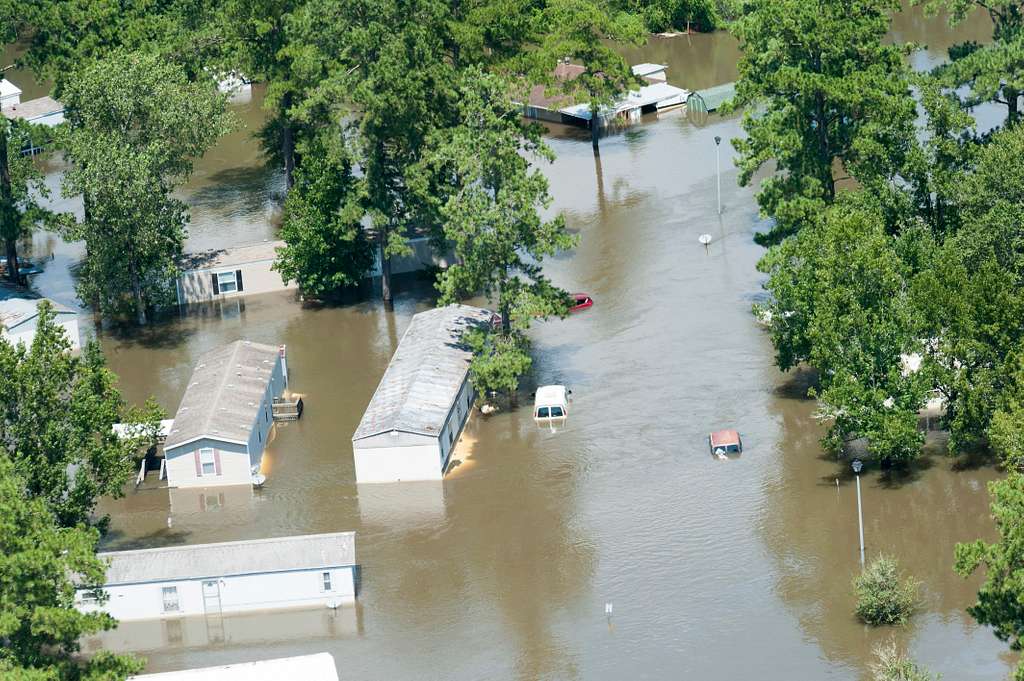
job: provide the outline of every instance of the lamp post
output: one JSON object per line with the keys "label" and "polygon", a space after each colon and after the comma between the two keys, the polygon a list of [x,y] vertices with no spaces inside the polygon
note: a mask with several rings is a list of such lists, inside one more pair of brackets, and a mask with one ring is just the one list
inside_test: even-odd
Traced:
{"label": "lamp post", "polygon": [[714,139],[716,147],[716,165],[717,187],[717,207],[718,215],[721,215],[722,211],[721,200],[721,185],[720,162],[720,149],[721,137],[716,135]]}
{"label": "lamp post", "polygon": [[865,564],[864,537],[860,481],[860,474],[863,464],[858,458],[852,461],[852,467],[856,477],[857,500],[858,514],[859,537],[860,559],[861,566],[863,571]]}

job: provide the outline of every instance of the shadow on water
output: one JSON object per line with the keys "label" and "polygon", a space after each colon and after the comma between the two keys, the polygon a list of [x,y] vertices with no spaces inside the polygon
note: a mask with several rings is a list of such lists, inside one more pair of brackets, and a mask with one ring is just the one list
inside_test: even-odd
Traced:
{"label": "shadow on water", "polygon": [[814,399],[808,396],[808,389],[820,387],[818,371],[809,367],[799,367],[784,375],[784,380],[775,387],[772,392],[776,397],[795,400],[814,402]]}

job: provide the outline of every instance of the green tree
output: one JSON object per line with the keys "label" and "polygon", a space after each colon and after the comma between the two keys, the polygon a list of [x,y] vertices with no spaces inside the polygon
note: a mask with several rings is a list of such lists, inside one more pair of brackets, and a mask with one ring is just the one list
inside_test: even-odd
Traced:
{"label": "green tree", "polygon": [[601,113],[638,82],[628,65],[609,43],[625,43],[640,44],[645,36],[642,21],[636,15],[613,9],[601,0],[549,0],[543,11],[543,24],[547,27],[541,49],[536,56],[534,77],[550,79],[552,66],[560,59],[567,58],[583,66],[585,70],[577,77],[566,81],[561,86],[576,99],[581,99],[589,105],[592,148],[597,152],[599,148],[600,120]]}
{"label": "green tree", "polygon": [[419,188],[435,206],[443,226],[440,240],[453,246],[456,262],[439,275],[438,284],[441,304],[452,303],[479,292],[496,299],[501,320],[499,338],[475,340],[479,353],[473,367],[478,389],[511,390],[528,366],[528,342],[522,334],[533,318],[566,313],[568,294],[550,283],[542,271],[542,259],[573,247],[575,240],[566,230],[562,216],[545,221],[540,213],[551,204],[546,177],[533,166],[532,160],[552,161],[551,151],[541,140],[539,127],[522,121],[518,107],[510,101],[508,81],[478,69],[468,69],[460,82],[459,115],[462,124],[433,134],[419,171]]}
{"label": "green tree", "polygon": [[915,304],[923,315],[927,343],[923,371],[931,375],[935,386],[946,400],[951,449],[956,452],[983,440],[995,412],[1002,406],[1016,369],[1016,354],[1024,342],[1024,331],[1018,321],[1024,313],[1024,297],[1020,293],[1024,280],[1024,141],[1024,130],[1016,128],[999,133],[977,153],[972,171],[961,176],[956,191],[959,227],[935,252],[930,265],[916,276],[912,287]]}
{"label": "green tree", "polygon": [[116,623],[108,614],[84,613],[75,608],[76,583],[90,586],[104,584],[106,567],[95,553],[99,534],[95,528],[61,526],[56,524],[45,501],[26,493],[24,483],[4,448],[0,448],[0,642],[0,676],[6,678],[45,681],[111,680],[123,679],[142,670],[142,661],[132,657],[102,651],[87,658],[78,657],[79,640],[82,636],[113,628]]}
{"label": "green tree", "polygon": [[212,82],[189,82],[181,67],[158,55],[120,52],[83,68],[65,89],[69,125],[61,143],[73,165],[64,178],[64,194],[83,196],[85,212],[83,221],[68,228],[67,236],[85,241],[87,253],[77,286],[82,299],[97,304],[100,312],[120,314],[130,308],[139,324],[146,323],[148,307],[166,302],[185,234],[187,208],[172,193],[191,173],[193,160],[211,146],[229,127],[224,97],[218,94]]}
{"label": "green tree", "polygon": [[768,252],[759,267],[770,276],[764,287],[771,295],[767,318],[780,369],[787,370],[806,362],[818,370],[820,386],[811,393],[821,400],[821,412],[830,425],[824,443],[830,450],[839,451],[847,441],[860,437],[867,438],[869,449],[883,461],[896,462],[916,457],[923,439],[916,427],[917,412],[923,404],[929,385],[925,374],[904,372],[902,355],[921,350],[918,332],[922,324],[908,288],[914,272],[912,252],[927,250],[930,239],[924,230],[907,229],[895,240],[888,233],[878,203],[861,191],[843,196],[816,221]]}
{"label": "green tree", "polygon": [[739,39],[742,53],[734,105],[747,105],[742,124],[747,137],[733,141],[739,154],[739,183],[745,187],[765,164],[773,161],[774,173],[762,182],[757,198],[763,214],[776,220],[771,231],[758,237],[760,244],[776,243],[811,221],[836,196],[837,174],[849,173],[862,182],[876,175],[891,175],[914,138],[915,103],[910,95],[904,47],[882,43],[890,24],[890,13],[899,7],[895,0],[811,0],[752,0],[730,29]]}
{"label": "green tree", "polygon": [[[6,397],[0,404],[0,448],[7,452],[29,495],[44,501],[58,524],[67,528],[94,523],[103,528],[108,520],[92,518],[99,496],[121,496],[125,483],[132,478],[138,447],[147,443],[144,433],[137,438],[119,439],[112,431],[113,424],[141,416],[129,412],[115,385],[117,379],[106,367],[102,353],[95,341],[88,343],[77,358],[70,353],[71,344],[48,302],[41,301],[36,334],[30,347],[0,340],[0,393]],[[159,413],[148,412],[143,419],[143,430],[158,427]]]}
{"label": "green tree", "polygon": [[286,282],[296,280],[304,295],[323,298],[345,287],[357,284],[369,271],[373,264],[373,254],[360,223],[363,214],[359,183],[343,150],[331,150],[324,145],[310,156],[296,174],[297,182],[286,201],[280,236],[287,243],[278,253],[274,267]]}
{"label": "green tree", "polygon": [[[302,124],[296,117],[295,109],[308,89],[301,85],[303,71],[299,68],[303,53],[309,53],[315,45],[308,41],[310,33],[297,38],[293,35],[292,26],[293,16],[306,5],[306,0],[225,0],[220,11],[220,24],[226,39],[226,62],[247,78],[268,84],[262,107],[272,114],[260,134],[265,150],[272,161],[280,164],[284,171],[287,189],[291,189],[294,184],[294,173],[300,161],[296,146]],[[319,21],[323,22],[330,15],[319,15]]]}
{"label": "green tree", "polygon": [[[991,482],[988,486],[991,497],[991,510],[999,536],[996,542],[989,544],[980,540],[957,545],[955,569],[964,577],[970,576],[980,567],[985,567],[985,580],[978,593],[978,601],[967,610],[981,624],[991,626],[999,639],[1008,642],[1011,650],[1022,651],[1024,628],[1024,526],[1024,475],[1014,470],[1005,479]],[[1024,665],[1018,665],[1014,677],[1019,681],[1024,678]]]}
{"label": "green tree", "polygon": [[863,572],[853,579],[854,590],[857,597],[856,615],[862,622],[874,626],[904,624],[917,606],[919,583],[911,578],[904,578],[900,571],[898,563],[894,557],[881,555],[870,562]]}
{"label": "green tree", "polygon": [[894,642],[890,641],[888,644],[880,645],[873,650],[875,660],[869,664],[872,674],[873,681],[938,681],[942,676],[933,675],[909,658],[898,651]]}
{"label": "green tree", "polygon": [[41,173],[30,157],[22,156],[20,152],[32,139],[32,132],[29,125],[21,121],[12,121],[0,116],[0,197],[0,237],[3,241],[6,260],[6,275],[10,281],[17,283],[20,279],[18,262],[17,245],[19,240],[30,235],[34,226],[52,215],[39,204],[38,197],[46,198],[49,194]]}
{"label": "green tree", "polygon": [[[212,11],[215,5],[201,0],[162,0],[155,2],[112,3],[107,0],[18,0],[10,33],[15,37],[5,42],[21,39],[27,48],[18,61],[44,79],[53,80],[58,94],[62,96],[64,87],[83,66],[120,50],[157,53],[178,64],[195,80],[204,73],[203,69],[221,49],[224,40],[212,31],[214,25]],[[0,2],[0,25],[5,16]]]}
{"label": "green tree", "polygon": [[962,102],[968,109],[985,102],[995,102],[1007,107],[1006,126],[1014,126],[1021,118],[1020,99],[1024,92],[1024,2],[1020,0],[924,0],[925,9],[932,13],[945,9],[948,13],[950,26],[955,26],[975,11],[985,11],[993,23],[993,41],[984,45],[972,41],[956,45],[950,49],[951,61],[936,68],[934,73],[946,86],[956,90],[965,85],[969,87],[969,92]]}

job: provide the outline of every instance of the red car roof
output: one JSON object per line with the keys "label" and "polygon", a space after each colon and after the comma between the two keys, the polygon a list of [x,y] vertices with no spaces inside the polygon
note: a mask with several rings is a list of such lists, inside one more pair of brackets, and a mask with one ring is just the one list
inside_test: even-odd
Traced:
{"label": "red car roof", "polygon": [[710,433],[710,442],[712,447],[729,445],[732,444],[739,444],[740,440],[739,433],[735,430],[721,430]]}

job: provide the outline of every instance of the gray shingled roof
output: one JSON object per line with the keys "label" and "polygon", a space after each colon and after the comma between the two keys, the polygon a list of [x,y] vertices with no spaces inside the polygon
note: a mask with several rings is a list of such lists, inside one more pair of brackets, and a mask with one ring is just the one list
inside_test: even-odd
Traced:
{"label": "gray shingled roof", "polygon": [[247,443],[279,353],[277,347],[240,340],[204,353],[199,360],[175,416],[173,425],[164,445],[165,451],[204,437],[243,444]]}
{"label": "gray shingled roof", "polygon": [[281,240],[258,242],[235,247],[184,254],[179,260],[179,267],[184,271],[224,268],[276,259],[276,249],[287,245]]}
{"label": "gray shingled roof", "polygon": [[439,434],[467,373],[472,353],[461,341],[461,334],[470,326],[488,323],[492,313],[484,309],[461,305],[451,305],[419,313],[413,317],[353,436],[354,441],[382,433],[396,431],[435,436]]}
{"label": "gray shingled roof", "polygon": [[99,558],[109,560],[105,585],[211,578],[235,575],[355,565],[355,532],[332,533],[135,550],[99,553]]}

